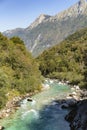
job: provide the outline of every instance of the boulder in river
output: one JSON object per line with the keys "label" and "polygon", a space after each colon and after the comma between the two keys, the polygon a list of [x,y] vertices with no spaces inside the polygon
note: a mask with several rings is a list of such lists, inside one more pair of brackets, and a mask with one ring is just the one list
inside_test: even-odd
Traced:
{"label": "boulder in river", "polygon": [[30,98],[28,98],[27,101],[31,102],[34,101]]}

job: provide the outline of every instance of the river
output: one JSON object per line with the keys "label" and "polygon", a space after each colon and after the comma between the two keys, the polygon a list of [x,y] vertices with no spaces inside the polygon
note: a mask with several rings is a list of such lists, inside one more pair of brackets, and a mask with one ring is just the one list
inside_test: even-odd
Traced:
{"label": "river", "polygon": [[69,86],[65,85],[61,85],[56,81],[52,81],[46,80],[45,84],[50,86],[50,88],[39,93],[33,96],[32,97],[33,101],[32,102],[28,102],[27,99],[25,99],[20,103],[21,105],[21,107],[17,110],[15,114],[8,118],[6,118],[0,121],[1,125],[3,125],[5,128],[5,130],[70,130],[69,125],[64,119],[65,115],[69,112],[68,111],[67,109],[61,109],[61,108],[55,100],[62,99],[64,99],[69,92],[71,91]]}

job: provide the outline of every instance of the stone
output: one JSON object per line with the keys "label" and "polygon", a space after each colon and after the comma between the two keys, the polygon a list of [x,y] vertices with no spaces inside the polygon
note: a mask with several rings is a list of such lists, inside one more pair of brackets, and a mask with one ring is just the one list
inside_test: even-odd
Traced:
{"label": "stone", "polygon": [[72,87],[71,90],[74,91],[75,91],[75,88]]}
{"label": "stone", "polygon": [[76,90],[80,90],[79,86],[76,86]]}
{"label": "stone", "polygon": [[5,128],[2,126],[0,126],[0,130],[4,130]]}
{"label": "stone", "polygon": [[64,109],[69,107],[70,106],[66,103],[64,103],[61,105],[61,109],[62,107]]}
{"label": "stone", "polygon": [[72,97],[71,96],[67,96],[66,99],[72,99]]}
{"label": "stone", "polygon": [[79,101],[74,109],[69,112],[69,113],[65,118],[69,123],[70,121],[70,124],[71,130],[87,130],[87,99],[81,101]]}
{"label": "stone", "polygon": [[30,98],[28,98],[27,101],[31,102],[34,101]]}
{"label": "stone", "polygon": [[71,94],[76,96],[78,94],[75,92],[71,92],[73,93]]}
{"label": "stone", "polygon": [[6,112],[9,113],[11,112],[11,109],[7,109]]}
{"label": "stone", "polygon": [[49,84],[42,84],[42,90],[46,90],[50,89],[50,88]]}
{"label": "stone", "polygon": [[73,98],[68,100],[67,99],[67,104],[70,105],[68,106],[72,108],[76,106],[77,102],[77,100]]}
{"label": "stone", "polygon": [[61,103],[61,108],[68,108],[75,107],[77,102],[78,101],[73,98],[70,99],[64,100],[62,103],[61,101],[62,105]]}
{"label": "stone", "polygon": [[50,80],[51,85],[54,81],[52,80]]}

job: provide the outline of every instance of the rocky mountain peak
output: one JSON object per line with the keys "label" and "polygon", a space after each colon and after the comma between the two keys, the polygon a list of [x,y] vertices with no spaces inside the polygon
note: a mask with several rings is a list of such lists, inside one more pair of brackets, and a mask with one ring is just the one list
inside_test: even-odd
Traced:
{"label": "rocky mountain peak", "polygon": [[31,25],[24,29],[16,29],[4,32],[3,34],[9,37],[15,36],[19,36],[25,43],[27,48],[32,52],[33,56],[36,56],[43,52],[46,49],[61,42],[63,40],[68,36],[71,34],[72,34],[78,30],[79,30],[86,27],[87,29],[87,0],[77,0],[79,1],[67,9],[59,13],[54,16],[44,15],[46,14],[41,14]]}
{"label": "rocky mountain peak", "polygon": [[80,15],[83,14],[87,14],[87,1],[85,0],[81,0],[75,4],[68,9],[59,13],[60,14],[55,15],[55,19],[59,19],[57,20],[61,19],[59,20],[63,19],[66,19],[70,17],[77,17],[80,13]]}
{"label": "rocky mountain peak", "polygon": [[38,19],[39,20],[39,24],[40,23],[44,20],[49,18],[50,16],[49,15],[41,14]]}
{"label": "rocky mountain peak", "polygon": [[86,0],[81,0],[77,3],[82,4],[86,4],[87,2]]}
{"label": "rocky mountain peak", "polygon": [[87,5],[87,1],[85,0],[80,0],[78,3],[78,7],[83,8],[85,8]]}
{"label": "rocky mountain peak", "polygon": [[26,29],[29,30],[37,26],[41,23],[46,20],[50,17],[52,16],[49,15],[41,14],[31,25]]}
{"label": "rocky mountain peak", "polygon": [[[75,8],[76,6],[78,13],[79,14],[87,13],[87,1],[85,0],[81,0],[76,4]],[[86,11],[86,12],[85,13],[85,11]]]}

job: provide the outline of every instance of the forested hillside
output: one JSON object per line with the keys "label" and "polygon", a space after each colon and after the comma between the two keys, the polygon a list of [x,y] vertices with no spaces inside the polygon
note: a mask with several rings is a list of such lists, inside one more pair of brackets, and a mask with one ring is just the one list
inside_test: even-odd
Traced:
{"label": "forested hillside", "polygon": [[6,103],[8,99],[13,97],[14,96],[15,96],[27,93],[37,91],[35,90],[40,90],[41,86],[41,75],[39,70],[38,69],[38,65],[32,57],[30,53],[26,51],[26,49],[22,40],[19,39],[21,38],[15,37],[11,38],[10,41],[7,37],[3,36],[0,32],[0,108],[2,108]]}
{"label": "forested hillside", "polygon": [[81,30],[77,32],[70,36],[62,42],[59,44],[48,50],[43,52],[37,59],[38,60],[40,65],[39,67],[42,73],[45,77],[54,78],[56,78],[62,80],[68,80],[73,84],[79,84],[81,86],[87,87],[87,28],[82,30]]}

